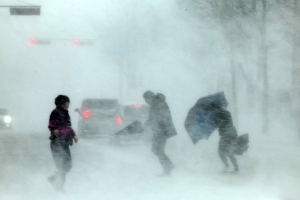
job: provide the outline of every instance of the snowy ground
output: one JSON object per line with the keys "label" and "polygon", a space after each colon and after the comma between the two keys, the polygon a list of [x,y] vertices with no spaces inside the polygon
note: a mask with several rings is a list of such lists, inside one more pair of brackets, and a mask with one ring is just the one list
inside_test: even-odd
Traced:
{"label": "snowy ground", "polygon": [[81,139],[78,144],[71,147],[73,158],[73,169],[68,175],[64,194],[57,193],[45,179],[55,171],[46,134],[20,134],[12,132],[1,132],[0,137],[0,200],[47,199],[94,199],[117,200],[121,199],[158,200],[185,200],[202,199],[259,200],[274,200],[278,199],[291,200],[300,199],[298,188],[300,184],[300,172],[299,167],[300,147],[293,143],[269,141],[260,138],[261,142],[251,146],[248,153],[238,158],[240,164],[241,172],[237,174],[226,174],[219,172],[222,168],[216,152],[218,137],[216,133],[210,140],[201,142],[195,146],[191,144],[187,145],[179,145],[183,140],[178,136],[171,139],[167,145],[167,153],[175,163],[176,167],[171,177],[166,178],[156,177],[161,171],[159,163],[150,151],[150,143],[144,143],[133,145],[112,146],[99,139]]}

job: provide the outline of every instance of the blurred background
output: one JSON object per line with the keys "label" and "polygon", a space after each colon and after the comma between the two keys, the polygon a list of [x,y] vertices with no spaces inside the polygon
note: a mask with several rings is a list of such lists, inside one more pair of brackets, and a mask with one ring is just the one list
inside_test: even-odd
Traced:
{"label": "blurred background", "polygon": [[[209,163],[219,162],[216,151],[218,139],[217,131],[208,141],[201,141],[196,147],[192,144],[184,128],[184,122],[188,111],[200,97],[223,91],[229,104],[228,109],[232,114],[234,123],[239,133],[250,133],[250,148],[248,154],[243,156],[240,161],[248,173],[241,179],[249,181],[245,188],[262,195],[262,199],[296,199],[296,189],[300,179],[298,158],[300,133],[299,121],[300,49],[300,2],[296,0],[185,0],[145,1],[121,0],[89,0],[83,1],[75,0],[53,1],[37,0],[22,1],[12,0],[0,0],[0,107],[8,110],[12,118],[12,132],[2,131],[3,139],[12,134],[17,144],[20,137],[29,143],[34,136],[47,145],[49,133],[47,126],[50,113],[55,107],[54,98],[60,94],[69,95],[71,102],[69,110],[73,126],[76,132],[79,115],[73,109],[80,108],[82,100],[86,98],[115,98],[122,104],[145,104],[142,95],[147,89],[164,94],[169,105],[178,135],[169,141],[169,148],[179,167],[188,168],[188,172],[202,173],[208,170],[210,174],[205,178],[213,182],[208,188],[221,187],[224,181],[240,183],[238,177],[232,180],[215,177],[214,172],[218,169],[210,167]],[[11,9],[20,6],[41,6],[38,15],[15,15]],[[128,158],[137,155],[136,160],[146,154],[153,158],[148,146],[136,147],[126,148]],[[119,196],[111,196],[106,199],[120,199],[122,195],[129,199],[144,197],[139,192],[127,195],[126,190]],[[219,194],[205,193],[205,197],[220,199],[226,192],[220,190]],[[155,197],[145,188],[148,199],[168,199],[169,194]],[[104,151],[116,156],[123,157],[113,147],[107,147]],[[179,192],[179,199],[191,199],[193,195],[186,196]],[[43,146],[48,158],[43,158],[52,162],[48,148]],[[81,193],[71,198],[81,199],[84,192],[83,188]],[[180,172],[185,181],[190,180],[185,172]],[[281,176],[289,185],[279,184]],[[23,199],[18,196],[8,196],[7,199]],[[26,156],[17,152],[18,158],[22,160]],[[269,184],[267,191],[258,189]],[[38,166],[47,166],[41,160]],[[12,160],[3,153],[7,162]],[[135,155],[135,151],[148,152]],[[115,181],[120,181],[119,177],[113,175]],[[6,145],[11,146],[12,142],[7,140]],[[97,199],[96,191],[91,198]],[[154,157],[153,169],[157,163]],[[12,186],[11,191],[19,190]],[[29,165],[28,169],[32,170],[33,166]],[[239,198],[233,195],[230,199]],[[12,179],[8,178],[2,184]],[[21,153],[25,147],[20,148]]]}

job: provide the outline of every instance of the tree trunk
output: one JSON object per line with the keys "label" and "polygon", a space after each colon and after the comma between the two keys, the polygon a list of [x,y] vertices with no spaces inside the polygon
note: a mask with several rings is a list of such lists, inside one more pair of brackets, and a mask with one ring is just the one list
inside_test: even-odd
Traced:
{"label": "tree trunk", "polygon": [[257,0],[252,0],[252,12],[255,13],[256,13],[256,12],[257,8],[256,10]]}
{"label": "tree trunk", "polygon": [[238,129],[239,120],[238,119],[238,106],[237,93],[236,76],[236,72],[234,58],[234,48],[231,40],[230,48],[230,52],[231,76],[232,88],[233,108],[233,115],[235,120],[235,125]]}
{"label": "tree trunk", "polygon": [[299,73],[298,60],[297,58],[298,54],[297,49],[298,51],[298,37],[297,39],[298,34],[297,27],[298,23],[296,22],[297,20],[297,16],[298,12],[297,8],[298,4],[298,0],[294,0],[293,2],[294,14],[294,19],[292,35],[293,39],[292,40],[292,53],[293,51],[292,60],[292,71],[293,83],[293,87],[298,88],[299,86]]}
{"label": "tree trunk", "polygon": [[261,50],[262,48],[262,61],[263,81],[263,89],[262,116],[262,130],[264,134],[267,134],[269,130],[269,121],[268,117],[269,109],[269,99],[268,95],[269,91],[268,74],[267,58],[268,54],[267,56],[266,34],[266,20],[267,8],[267,4],[266,0],[262,0],[263,4],[262,27],[262,33],[261,31],[262,36],[261,45],[262,45]]}
{"label": "tree trunk", "polygon": [[[292,37],[292,87],[292,104],[294,116],[297,120],[300,115],[300,110],[299,101],[298,103],[300,96],[300,77],[299,79],[300,73],[300,69],[298,57],[299,53],[298,51],[299,45],[299,41],[298,36],[299,38],[299,33],[297,25],[299,24],[298,19],[298,0],[294,0],[293,3],[293,11],[294,19],[293,17]],[[299,136],[299,140],[300,138],[300,126],[298,121],[296,121],[296,126],[298,130]]]}

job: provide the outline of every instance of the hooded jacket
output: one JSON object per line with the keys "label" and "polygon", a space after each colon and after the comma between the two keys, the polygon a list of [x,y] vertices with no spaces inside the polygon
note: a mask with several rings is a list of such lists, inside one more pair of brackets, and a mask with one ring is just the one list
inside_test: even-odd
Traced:
{"label": "hooded jacket", "polygon": [[232,118],[230,112],[224,109],[220,110],[216,113],[216,127],[220,128],[219,129],[219,135],[222,137],[234,139],[237,138],[237,132],[233,124]]}
{"label": "hooded jacket", "polygon": [[[51,132],[51,135],[49,139],[53,141],[58,139],[62,141],[68,142],[71,146],[72,144],[72,140],[76,135],[74,131],[71,127],[71,122],[68,110],[64,110],[62,107],[58,106],[50,113],[49,123],[48,127]],[[59,132],[58,137],[54,135],[53,131],[57,129]]]}
{"label": "hooded jacket", "polygon": [[157,94],[156,94],[151,105],[149,112],[149,122],[152,130],[154,134],[154,138],[161,137],[163,137],[168,138],[172,136],[177,135],[177,133],[173,123],[169,107],[165,100],[166,99],[164,95],[159,93]]}

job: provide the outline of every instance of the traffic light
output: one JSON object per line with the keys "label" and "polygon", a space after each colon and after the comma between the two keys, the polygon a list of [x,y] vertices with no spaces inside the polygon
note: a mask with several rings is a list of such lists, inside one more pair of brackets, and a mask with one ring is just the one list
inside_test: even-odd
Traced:
{"label": "traffic light", "polygon": [[10,9],[10,15],[40,15],[41,6],[11,6]]}
{"label": "traffic light", "polygon": [[30,44],[35,45],[36,43],[36,39],[31,39],[30,42]]}
{"label": "traffic light", "polygon": [[51,44],[51,40],[45,39],[37,39],[33,38],[31,39],[30,40],[30,44],[33,45],[50,45]]}
{"label": "traffic light", "polygon": [[76,46],[88,46],[93,45],[93,41],[91,40],[80,40],[76,39],[74,40],[73,41],[73,45]]}
{"label": "traffic light", "polygon": [[[62,43],[66,44],[66,41],[69,45],[70,43],[70,39],[52,39],[54,38],[50,39],[33,38],[32,37],[29,41],[30,45],[51,45],[52,41],[54,41],[54,45],[56,42],[57,44]],[[76,40],[72,40],[72,42],[73,46],[89,46],[93,45],[93,40],[88,40],[74,39]]]}
{"label": "traffic light", "polygon": [[79,41],[77,40],[73,40],[73,44],[74,46],[78,46],[79,45]]}

